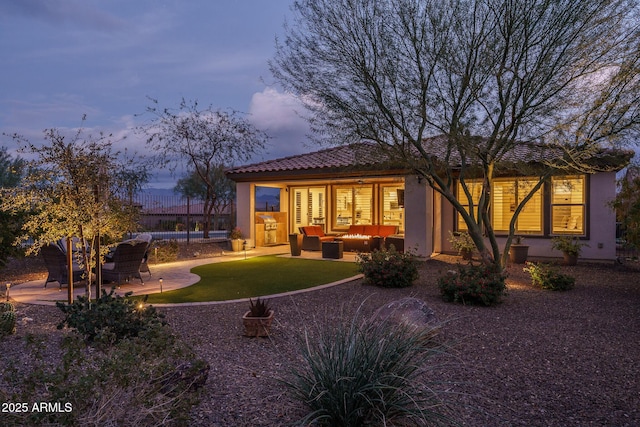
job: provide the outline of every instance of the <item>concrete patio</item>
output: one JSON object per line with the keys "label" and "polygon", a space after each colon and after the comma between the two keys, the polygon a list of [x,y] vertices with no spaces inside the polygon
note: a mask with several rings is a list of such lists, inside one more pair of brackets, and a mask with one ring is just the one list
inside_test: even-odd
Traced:
{"label": "concrete patio", "polygon": [[[258,256],[271,255],[278,255],[292,258],[288,244],[279,246],[253,248],[246,251],[236,252],[224,251],[221,255],[205,258],[199,258],[155,265],[150,265],[151,277],[146,273],[142,273],[144,284],[135,279],[115,290],[117,294],[122,295],[132,291],[134,296],[161,292],[161,286],[163,292],[189,286],[198,282],[200,277],[190,272],[192,268],[201,265],[222,262],[235,261]],[[46,305],[55,305],[56,301],[67,301],[68,289],[64,285],[61,290],[56,282],[49,283],[45,289],[44,279],[31,281],[15,285],[10,288],[9,296],[11,300],[22,303]],[[302,251],[300,258],[322,260],[322,253],[318,251]],[[355,262],[355,253],[349,253],[345,252],[342,260],[324,259],[328,261],[340,261]],[[74,286],[74,300],[80,295],[85,295],[85,286]],[[109,292],[112,285],[108,283],[103,288]],[[95,287],[92,287],[92,297],[95,297]],[[198,304],[211,304],[209,303],[194,303]]]}

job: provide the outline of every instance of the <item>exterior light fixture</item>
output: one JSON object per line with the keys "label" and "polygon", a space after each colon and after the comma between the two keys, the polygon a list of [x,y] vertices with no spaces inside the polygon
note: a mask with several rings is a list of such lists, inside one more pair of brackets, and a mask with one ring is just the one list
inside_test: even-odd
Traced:
{"label": "exterior light fixture", "polygon": [[161,276],[159,279],[160,289],[160,293],[164,292],[163,291],[163,279]]}
{"label": "exterior light fixture", "polygon": [[9,301],[9,295],[11,284],[12,283],[6,283],[6,300]]}

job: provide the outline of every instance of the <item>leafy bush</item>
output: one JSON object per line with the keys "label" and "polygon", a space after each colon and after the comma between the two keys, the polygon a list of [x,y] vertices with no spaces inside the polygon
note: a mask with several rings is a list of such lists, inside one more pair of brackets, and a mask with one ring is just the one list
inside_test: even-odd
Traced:
{"label": "leafy bush", "polygon": [[438,285],[444,300],[448,302],[460,302],[464,304],[477,304],[489,306],[499,303],[501,298],[506,292],[506,275],[498,266],[493,264],[489,265],[482,264],[478,265],[469,264],[465,265],[458,264],[457,271],[450,271],[438,279]]}
{"label": "leafy bush", "polygon": [[127,337],[135,337],[145,330],[153,327],[167,325],[162,314],[157,313],[155,307],[145,305],[146,298],[142,301],[135,301],[129,298],[132,293],[127,293],[124,297],[114,294],[114,288],[108,294],[103,289],[102,296],[94,302],[90,302],[85,296],[80,296],[71,304],[57,302],[56,306],[65,314],[65,318],[57,326],[59,330],[66,326],[76,329],[84,338],[88,342],[114,342]]}
{"label": "leafy bush", "polygon": [[574,287],[575,281],[574,277],[560,273],[557,268],[550,264],[545,264],[541,263],[537,264],[528,262],[523,270],[530,274],[534,285],[539,286],[543,289],[558,291],[570,290]]}
{"label": "leafy bush", "polygon": [[364,274],[364,283],[382,287],[393,288],[399,288],[411,286],[418,277],[418,262],[416,256],[410,251],[402,253],[398,252],[392,244],[389,249],[375,250],[369,254],[363,253],[357,255],[358,271]]}
{"label": "leafy bush", "polygon": [[[59,347],[46,338],[28,335],[25,349],[30,355],[28,365],[9,360],[0,374],[1,383],[7,386],[0,388],[0,398],[6,402],[29,402],[29,410],[35,402],[58,402],[61,410],[16,412],[4,414],[3,425],[136,426],[189,425],[190,410],[199,402],[202,388],[208,376],[209,366],[181,341],[166,328],[153,328],[143,332],[137,337],[123,339],[112,345],[98,348],[88,347],[79,335],[71,334],[64,339]],[[61,350],[62,363],[52,363],[51,356]]]}
{"label": "leafy bush", "polygon": [[581,243],[577,237],[563,236],[558,236],[551,239],[553,249],[557,249],[565,254],[578,257],[581,253],[582,247],[588,247],[589,245],[585,243]]}
{"label": "leafy bush", "polygon": [[442,348],[434,341],[432,328],[412,329],[405,325],[376,320],[359,321],[359,315],[350,320],[345,320],[333,326],[330,321],[318,323],[318,330],[305,333],[301,340],[301,350],[304,362],[303,368],[292,371],[290,379],[284,380],[293,397],[308,407],[309,413],[299,421],[299,425],[355,426],[370,425],[433,425],[436,421],[441,425],[452,421],[447,417],[448,410],[434,384],[428,383],[428,368],[433,356],[442,352]]}

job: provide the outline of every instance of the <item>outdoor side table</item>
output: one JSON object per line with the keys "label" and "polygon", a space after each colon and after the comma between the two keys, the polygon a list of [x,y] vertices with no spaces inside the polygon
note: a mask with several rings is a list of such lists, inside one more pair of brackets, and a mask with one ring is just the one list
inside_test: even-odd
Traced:
{"label": "outdoor side table", "polygon": [[343,241],[329,241],[327,242],[322,242],[322,257],[325,258],[335,259],[339,259],[343,258]]}

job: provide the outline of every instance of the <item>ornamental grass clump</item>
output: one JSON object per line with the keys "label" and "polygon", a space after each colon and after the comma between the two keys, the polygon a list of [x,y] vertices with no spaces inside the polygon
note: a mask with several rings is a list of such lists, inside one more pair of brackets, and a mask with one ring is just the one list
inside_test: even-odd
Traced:
{"label": "ornamental grass clump", "polygon": [[359,253],[356,260],[358,265],[358,271],[364,274],[364,283],[377,286],[391,288],[401,288],[411,286],[418,277],[418,261],[415,255],[410,251],[402,253],[397,251],[392,244],[388,249],[375,250],[369,254],[365,253]]}
{"label": "ornamental grass clump", "polygon": [[294,370],[284,382],[295,399],[303,403],[309,410],[306,416],[298,421],[297,425],[348,426],[381,425],[442,425],[455,424],[449,417],[449,408],[442,402],[442,396],[434,382],[429,382],[429,369],[434,366],[434,356],[443,352],[442,346],[434,340],[433,330],[429,327],[419,330],[381,320],[362,320],[357,314],[352,320],[346,319],[333,325],[330,321],[319,323],[313,331],[307,330],[301,338],[302,367]]}
{"label": "ornamental grass clump", "polygon": [[444,300],[448,302],[459,302],[463,304],[472,304],[490,306],[499,303],[502,297],[506,292],[506,274],[497,266],[492,264],[488,265],[482,264],[476,265],[470,264],[466,265],[458,264],[457,271],[449,271],[438,279],[438,285]]}
{"label": "ornamental grass clump", "polygon": [[539,264],[528,262],[523,270],[531,275],[533,284],[547,290],[560,291],[571,290],[575,284],[575,277],[560,273],[556,267],[550,264],[538,263]]}

